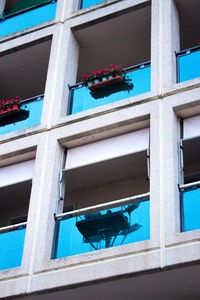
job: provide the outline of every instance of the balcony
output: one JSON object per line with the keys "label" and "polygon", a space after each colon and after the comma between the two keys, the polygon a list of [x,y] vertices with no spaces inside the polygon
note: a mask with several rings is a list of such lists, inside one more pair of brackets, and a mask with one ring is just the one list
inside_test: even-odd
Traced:
{"label": "balcony", "polygon": [[27,128],[35,125],[40,124],[41,115],[43,103],[43,96],[45,95],[40,95],[35,97],[21,101],[22,105],[20,108],[20,111],[14,114],[0,118],[0,135],[3,134],[9,133],[14,131]]}
{"label": "balcony", "polygon": [[[30,160],[28,160],[8,165],[4,165],[3,159],[1,162],[0,174],[1,178],[0,187],[0,270],[18,267],[21,265],[27,221],[27,216],[29,205],[30,193],[31,195],[32,180],[34,169],[34,159],[29,159],[34,153],[27,153],[23,156],[13,156],[12,160],[20,160],[25,158]],[[9,163],[7,159],[5,163]]]}
{"label": "balcony", "polygon": [[[59,258],[88,252],[132,243],[150,239],[150,216],[149,193],[145,195],[142,195],[99,205],[100,206],[86,208],[81,210],[69,212],[56,216],[57,220],[56,224],[55,241],[56,241],[53,253],[53,258]],[[94,210],[103,207],[107,207],[107,210]],[[90,213],[84,214],[87,211],[94,211]]]}
{"label": "balcony", "polygon": [[62,178],[60,190],[62,194],[58,203],[56,214],[55,239],[53,250],[53,258],[57,258],[74,255],[97,250],[148,240],[150,235],[150,217],[149,213],[150,209],[149,178],[149,128],[147,127],[142,129],[109,138],[91,143],[68,149],[65,158],[63,154],[63,162],[65,166],[62,170]]}
{"label": "balcony", "polygon": [[177,81],[180,82],[186,81],[192,79],[199,77],[200,77],[200,67],[199,69],[200,63],[200,46],[199,46],[186,50],[182,51],[177,53]]}
{"label": "balcony", "polygon": [[[106,20],[100,20],[89,26],[77,26],[73,31],[76,50],[79,46],[76,56],[72,47],[72,51],[76,64],[73,64],[74,69],[70,68],[71,75],[67,78],[70,88],[70,95],[67,113],[73,114],[110,103],[133,97],[140,94],[151,91],[151,69],[150,65],[151,53],[151,7],[149,2],[146,7],[137,6],[134,10],[121,15],[115,15]],[[119,82],[109,86],[99,88],[98,91],[90,92],[89,88],[82,86],[83,74],[90,74],[95,71],[109,68],[114,64],[121,66],[127,70],[126,78],[123,82]]]}
{"label": "balcony", "polygon": [[22,224],[18,224],[9,226],[2,228],[0,228],[0,270],[2,270],[17,267],[21,265],[22,256],[23,252],[24,242],[26,227],[25,229],[26,223],[20,223]]}
{"label": "balcony", "polygon": [[0,62],[1,67],[0,74],[0,80],[1,84],[0,89],[0,101],[15,99],[17,95],[23,101],[20,101],[22,105],[19,112],[8,116],[3,116],[0,112],[0,134],[3,134],[18,130],[23,129],[39,124],[41,119],[46,80],[51,44],[51,38],[49,36],[43,40],[37,40],[32,44],[26,44],[23,48],[19,47],[13,48],[12,51],[6,51],[1,53]]}
{"label": "balcony", "polygon": [[183,137],[180,142],[180,176],[181,182],[180,187],[180,198],[181,220],[181,231],[188,231],[198,229],[200,229],[200,165],[199,153],[200,149],[200,115],[196,115],[188,118],[186,118],[181,121],[182,127],[181,131]]}
{"label": "balcony", "polygon": [[2,37],[31,27],[51,20],[55,18],[56,9],[56,5],[57,5],[56,1],[48,0],[40,0],[32,1],[20,0],[17,4],[10,2],[12,1],[7,0],[7,4],[4,12],[1,18],[0,23],[0,37]]}
{"label": "balcony", "polygon": [[91,91],[80,83],[70,87],[70,97],[69,114],[73,114],[110,103],[118,101],[138,95],[150,91],[150,72],[151,70],[149,61],[145,63],[141,64],[131,67],[127,68],[127,73],[125,76],[125,80],[123,81],[109,86],[103,87],[95,91]]}
{"label": "balcony", "polygon": [[79,7],[79,9],[81,9],[94,5],[105,1],[103,0],[80,0]]}

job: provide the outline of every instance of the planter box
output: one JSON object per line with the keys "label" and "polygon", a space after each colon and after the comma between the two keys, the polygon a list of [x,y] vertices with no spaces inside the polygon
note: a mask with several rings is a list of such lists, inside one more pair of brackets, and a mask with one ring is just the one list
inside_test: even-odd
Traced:
{"label": "planter box", "polygon": [[115,83],[123,81],[123,80],[122,76],[118,75],[118,76],[113,77],[115,78],[108,79],[104,81],[99,82],[95,84],[88,86],[88,88],[92,91],[93,91],[100,88],[105,87],[109,85],[111,85]]}
{"label": "planter box", "polygon": [[0,113],[0,118],[2,118],[16,113],[20,111],[20,109],[18,108],[12,108],[12,109],[1,112]]}

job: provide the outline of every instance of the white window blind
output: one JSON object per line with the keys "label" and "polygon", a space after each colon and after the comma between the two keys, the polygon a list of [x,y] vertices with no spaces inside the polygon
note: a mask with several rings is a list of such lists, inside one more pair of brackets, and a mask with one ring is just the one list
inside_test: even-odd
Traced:
{"label": "white window blind", "polygon": [[25,181],[32,179],[34,170],[34,164],[35,160],[30,160],[28,161],[27,161],[4,167],[0,168],[0,187],[2,187]]}
{"label": "white window blind", "polygon": [[183,120],[183,138],[191,138],[196,136],[200,136],[200,116],[197,116],[189,118]]}
{"label": "white window blind", "polygon": [[74,148],[68,150],[67,155],[65,166],[65,169],[71,169],[80,167],[110,159],[115,158],[144,150],[146,150],[149,146],[149,127],[144,129],[140,130],[129,133],[115,137],[96,142],[78,147]]}

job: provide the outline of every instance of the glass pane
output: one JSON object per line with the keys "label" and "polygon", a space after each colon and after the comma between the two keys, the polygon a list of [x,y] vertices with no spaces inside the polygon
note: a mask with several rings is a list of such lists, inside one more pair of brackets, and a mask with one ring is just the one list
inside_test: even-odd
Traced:
{"label": "glass pane", "polygon": [[0,134],[3,134],[22,129],[35,125],[39,124],[40,122],[42,109],[43,101],[41,101],[43,100],[37,101],[26,104],[21,106],[21,111],[8,117],[0,118]]}
{"label": "glass pane", "polygon": [[0,270],[16,267],[20,266],[21,264],[22,257],[24,244],[25,233],[26,229],[22,228],[14,231],[3,233],[0,234]]}
{"label": "glass pane", "polygon": [[81,8],[85,8],[102,2],[105,0],[82,0],[82,3]]}
{"label": "glass pane", "polygon": [[4,20],[0,21],[0,37],[2,37],[15,32],[26,29],[31,27],[53,19],[55,18],[56,8],[57,3],[51,3],[46,5],[45,5],[26,12],[20,14]]}
{"label": "glass pane", "polygon": [[200,229],[200,189],[194,189],[196,190],[192,190],[184,191],[182,194],[182,208],[183,226],[183,231],[188,231],[198,229]]}
{"label": "glass pane", "polygon": [[200,189],[198,188],[196,189],[184,191],[182,193],[182,222],[183,226],[182,231],[188,231],[198,229],[200,229]]}
{"label": "glass pane", "polygon": [[72,91],[71,99],[70,108],[69,114],[72,114],[103,105],[128,98],[137,95],[150,91],[150,66],[144,68],[138,69],[130,72],[126,74],[127,81],[118,83],[104,88],[99,89],[98,91],[92,92],[86,87],[77,88]]}
{"label": "glass pane", "polygon": [[200,77],[200,51],[196,51],[189,54],[178,57],[179,73],[179,82],[181,82]]}
{"label": "glass pane", "polygon": [[53,256],[53,258],[59,258],[83,253],[127,244],[150,239],[150,201],[146,200],[139,203],[122,206],[84,215],[78,217],[74,217],[57,221],[55,249]]}
{"label": "glass pane", "polygon": [[16,3],[15,1],[10,3],[11,2],[6,3],[6,10],[4,12],[5,15],[9,15],[14,13],[19,12],[22,10],[24,10],[33,7],[39,6],[39,5],[47,3],[51,1],[52,0],[18,0]]}

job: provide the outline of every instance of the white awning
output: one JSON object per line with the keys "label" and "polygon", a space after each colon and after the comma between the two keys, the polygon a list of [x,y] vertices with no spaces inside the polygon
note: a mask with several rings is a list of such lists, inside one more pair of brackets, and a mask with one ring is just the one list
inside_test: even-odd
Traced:
{"label": "white awning", "polygon": [[200,117],[199,115],[191,118],[188,118],[183,120],[183,137],[184,139],[188,138],[197,137],[195,136],[200,136]]}
{"label": "white awning", "polygon": [[0,168],[0,187],[2,187],[14,184],[21,182],[27,181],[32,179],[34,170],[34,166],[35,160],[30,160],[28,161],[27,161],[15,164]]}
{"label": "white awning", "polygon": [[142,151],[148,149],[149,145],[149,127],[144,129],[140,130],[118,136],[89,144],[74,148],[68,150],[67,155],[65,166],[65,170],[67,170],[84,166],[96,163],[126,155]]}

